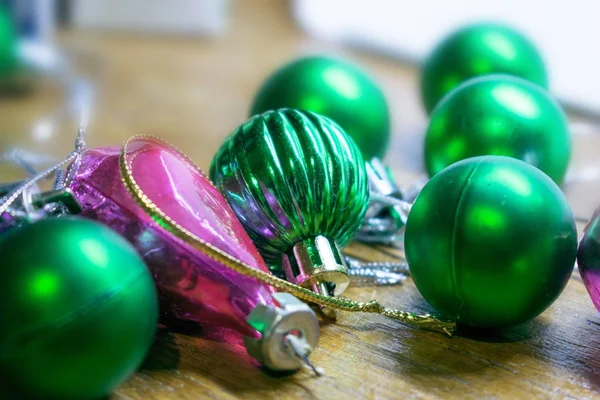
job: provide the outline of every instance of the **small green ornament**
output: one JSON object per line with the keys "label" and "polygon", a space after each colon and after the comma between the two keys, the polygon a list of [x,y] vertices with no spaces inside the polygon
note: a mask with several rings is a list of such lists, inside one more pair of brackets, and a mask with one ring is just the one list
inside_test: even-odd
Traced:
{"label": "small green ornament", "polygon": [[474,24],[463,28],[451,34],[435,48],[423,65],[421,80],[421,96],[426,109],[429,114],[442,97],[464,81],[473,77],[495,73],[502,73],[520,77],[542,86],[546,88],[548,84],[547,73],[541,56],[532,43],[520,33],[508,27],[496,24]]}
{"label": "small green ornament", "polygon": [[3,259],[0,278],[0,375],[5,382],[0,389],[0,398],[10,389],[11,398],[31,398],[71,400],[97,399],[107,395],[133,373],[142,363],[153,341],[158,317],[157,295],[152,278],[136,250],[123,238],[108,228],[95,222],[79,218],[58,218],[45,220],[10,231],[0,238],[0,253]]}
{"label": "small green ornament", "polygon": [[425,140],[425,161],[428,174],[432,176],[457,161],[478,155],[502,155],[521,159],[539,168],[559,184],[563,181],[569,162],[571,150],[571,140],[567,120],[561,108],[549,93],[540,87],[522,79],[506,75],[490,75],[466,81],[446,96],[438,105],[431,116]]}
{"label": "small green ornament", "polygon": [[279,108],[295,108],[314,112],[329,117],[342,126],[357,144],[365,159],[376,157],[383,158],[388,146],[390,131],[390,117],[387,102],[382,92],[373,80],[364,72],[351,64],[335,59],[323,57],[307,57],[292,62],[284,66],[267,79],[260,89],[254,100],[251,110],[252,115]]}
{"label": "small green ornament", "polygon": [[539,170],[520,160],[498,156],[482,156],[461,161],[449,167],[432,178],[418,196],[409,214],[405,234],[405,250],[412,277],[421,294],[441,314],[462,324],[479,328],[504,328],[528,321],[543,312],[562,292],[572,272],[577,249],[577,236],[574,218],[567,201],[557,185]]}
{"label": "small green ornament", "polygon": [[212,180],[223,194],[256,245],[266,262],[276,269],[283,269],[288,280],[325,294],[340,294],[348,284],[347,268],[340,249],[350,241],[359,227],[367,210],[369,195],[364,161],[358,148],[341,127],[328,118],[306,111],[283,109],[257,115],[239,127],[224,143],[213,158],[210,174]]}
{"label": "small green ornament", "polygon": [[18,63],[17,60],[17,47],[16,45],[17,41],[12,22],[8,13],[4,7],[0,7],[0,77],[2,77],[13,72]]}

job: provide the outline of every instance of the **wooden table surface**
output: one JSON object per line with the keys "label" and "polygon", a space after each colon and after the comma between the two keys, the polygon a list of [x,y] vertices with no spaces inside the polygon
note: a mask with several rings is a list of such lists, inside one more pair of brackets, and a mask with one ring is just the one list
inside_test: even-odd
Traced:
{"label": "wooden table surface", "polygon": [[[550,309],[529,323],[491,335],[458,334],[452,339],[439,334],[413,329],[381,316],[340,313],[336,321],[323,323],[320,342],[311,359],[325,371],[320,379],[305,371],[290,376],[278,377],[266,374],[245,353],[245,349],[196,336],[160,330],[155,344],[140,371],[114,393],[111,399],[224,399],[471,398],[567,398],[580,399],[597,397],[600,390],[600,316],[593,306],[576,272],[561,297]],[[381,83],[393,112],[394,138],[386,161],[392,166],[402,184],[420,177],[419,138],[426,121],[418,99],[418,72],[393,60],[335,46],[308,38],[294,25],[283,1],[238,1],[233,3],[231,27],[222,38],[172,38],[74,32],[65,32],[60,38],[66,46],[92,47],[105,62],[104,79],[88,137],[88,145],[118,145],[128,137],[142,132],[159,135],[186,151],[205,170],[224,137],[246,119],[251,99],[262,80],[274,69],[291,58],[308,53],[326,53],[344,56],[363,66]],[[59,156],[71,150],[73,132],[62,130],[49,140],[35,141],[25,133],[34,119],[57,102],[41,95],[1,101],[2,144],[19,143]],[[432,312],[409,279],[404,285],[391,287],[351,287],[345,294],[362,302],[376,297],[385,305],[421,312]],[[564,188],[577,215],[586,218],[600,201],[600,184],[574,180]],[[594,150],[600,148],[600,136],[579,127],[575,136],[574,171],[594,166]],[[397,249],[351,244],[347,252],[366,260],[397,260],[403,256]]]}

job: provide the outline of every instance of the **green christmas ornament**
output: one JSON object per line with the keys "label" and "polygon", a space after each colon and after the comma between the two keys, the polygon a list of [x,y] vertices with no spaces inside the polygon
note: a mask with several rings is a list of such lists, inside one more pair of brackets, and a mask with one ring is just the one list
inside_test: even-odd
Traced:
{"label": "green christmas ornament", "polygon": [[525,322],[542,313],[562,292],[573,270],[577,247],[577,236],[574,218],[567,201],[557,185],[539,170],[522,161],[507,157],[495,156],[482,156],[461,161],[447,168],[432,178],[419,194],[409,214],[405,234],[405,250],[412,277],[421,294],[442,315],[465,325],[480,328],[505,328]]}
{"label": "green christmas ornament", "polygon": [[16,36],[12,22],[9,15],[4,7],[0,7],[0,77],[12,73],[17,65],[17,55]]}
{"label": "green christmas ornament", "polygon": [[153,341],[158,317],[157,297],[152,278],[135,249],[123,238],[108,228],[95,222],[79,218],[59,218],[45,220],[10,231],[0,238],[0,253],[2,257],[0,289],[0,376],[4,380],[0,390],[0,398],[30,398],[71,400],[97,399],[107,395],[133,373],[142,363]]}
{"label": "green christmas ornament", "polygon": [[387,150],[390,132],[390,117],[387,103],[381,90],[367,74],[353,65],[340,60],[324,57],[307,57],[292,62],[284,66],[267,79],[260,89],[253,102],[251,110],[252,115],[279,108],[295,108],[314,112],[329,117],[339,124],[349,134],[359,147],[365,159],[376,157],[382,158]]}
{"label": "green christmas ornament", "polygon": [[282,109],[257,115],[242,125],[225,141],[212,160],[210,175],[212,180],[220,190],[252,239],[266,262],[276,269],[282,269],[288,280],[323,294],[332,295],[341,293],[349,283],[346,264],[340,249],[350,241],[359,227],[367,209],[369,194],[364,161],[358,148],[341,127],[329,119],[311,112],[288,109]]}
{"label": "green christmas ornament", "polygon": [[421,80],[421,93],[423,104],[429,114],[442,97],[464,81],[473,77],[495,73],[503,73],[520,77],[546,88],[548,84],[547,73],[541,56],[533,44],[520,33],[506,26],[488,23],[467,26],[449,35],[434,49],[423,65]]}
{"label": "green christmas ornament", "polygon": [[539,168],[559,184],[563,181],[569,162],[571,150],[571,140],[567,120],[561,108],[549,93],[540,87],[522,79],[506,75],[490,75],[466,81],[446,96],[435,109],[431,116],[425,139],[425,165],[431,177],[453,163],[466,158],[482,155],[502,155],[521,159]]}

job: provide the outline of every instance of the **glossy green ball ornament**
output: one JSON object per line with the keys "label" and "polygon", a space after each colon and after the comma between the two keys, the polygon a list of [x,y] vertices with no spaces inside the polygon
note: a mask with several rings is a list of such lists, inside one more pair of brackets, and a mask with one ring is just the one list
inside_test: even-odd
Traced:
{"label": "glossy green ball ornament", "polygon": [[504,75],[490,75],[466,81],[446,96],[436,108],[431,116],[425,139],[425,165],[431,177],[453,163],[466,158],[482,155],[502,155],[521,159],[539,168],[559,184],[563,181],[569,162],[571,151],[571,140],[567,120],[561,108],[549,93],[540,87],[522,79]]}
{"label": "glossy green ball ornament", "polygon": [[157,296],[151,275],[135,249],[123,238],[108,228],[90,220],[71,217],[45,220],[10,231],[0,238],[0,253],[3,259],[0,274],[0,375],[3,381],[0,390],[0,398],[30,398],[72,400],[97,399],[107,395],[118,385],[125,381],[142,363],[153,341],[158,318]]}
{"label": "glossy green ball ornament", "polygon": [[257,115],[239,127],[224,143],[213,158],[210,177],[223,194],[257,247],[266,262],[274,268],[281,268],[290,282],[302,285],[324,294],[340,294],[350,282],[341,249],[350,241],[359,227],[367,210],[369,195],[365,164],[358,148],[342,128],[330,119],[311,112],[291,109],[281,109]]}
{"label": "glossy green ball ornament", "polygon": [[387,102],[382,92],[375,82],[364,72],[353,65],[337,59],[316,56],[299,59],[284,66],[266,80],[255,97],[251,110],[251,115],[281,108],[295,108],[314,112],[329,117],[339,124],[354,140],[362,152],[365,159],[376,157],[382,158],[387,150],[390,133],[390,117]]}
{"label": "glossy green ball ornament", "polygon": [[547,74],[542,57],[533,44],[520,33],[506,26],[486,23],[470,25],[456,31],[444,39],[432,52],[423,65],[421,80],[421,93],[423,104],[429,114],[442,97],[464,81],[473,77],[495,73],[502,73],[517,76],[546,88],[548,84]]}
{"label": "glossy green ball ornament", "polygon": [[464,325],[480,328],[505,328],[528,321],[543,312],[562,292],[573,270],[577,247],[577,236],[574,218],[568,203],[558,186],[543,173],[525,162],[508,157],[494,156],[482,156],[461,161],[449,167],[432,178],[419,194],[409,214],[405,234],[405,250],[412,277],[421,294],[442,315]]}
{"label": "glossy green ball ornament", "polygon": [[13,72],[18,64],[17,59],[17,40],[12,21],[8,13],[4,7],[0,7],[0,77],[3,77]]}

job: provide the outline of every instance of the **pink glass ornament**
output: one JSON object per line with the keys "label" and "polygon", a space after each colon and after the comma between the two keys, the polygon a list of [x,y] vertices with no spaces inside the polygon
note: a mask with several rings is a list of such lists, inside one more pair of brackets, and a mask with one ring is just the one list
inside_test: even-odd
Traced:
{"label": "pink glass ornament", "polygon": [[584,230],[583,236],[579,244],[577,259],[578,267],[580,274],[588,292],[596,308],[600,311],[600,207],[595,212]]}
{"label": "pink glass ornament", "polygon": [[[197,322],[214,337],[229,338],[231,329],[255,340],[245,340],[249,353],[272,369],[297,369],[301,362],[292,351],[284,346],[287,332],[299,332],[305,343],[303,352],[307,353],[317,344],[319,327],[314,312],[290,295],[281,293],[274,295],[274,290],[270,286],[230,270],[178,238],[162,227],[136,203],[122,182],[119,167],[119,150],[115,148],[86,150],[69,189],[82,207],[82,215],[107,224],[132,242],[144,258],[153,275],[159,291],[163,320],[167,322],[173,319]],[[157,139],[143,137],[133,141],[127,149],[126,158],[136,182],[149,199],[177,223],[209,244],[258,269],[268,273],[267,267],[240,223],[220,193],[198,169],[174,149]]]}

